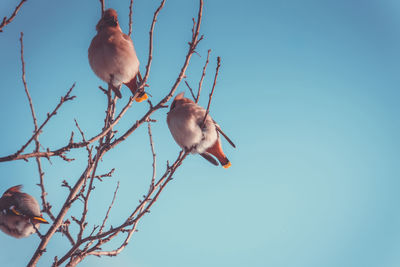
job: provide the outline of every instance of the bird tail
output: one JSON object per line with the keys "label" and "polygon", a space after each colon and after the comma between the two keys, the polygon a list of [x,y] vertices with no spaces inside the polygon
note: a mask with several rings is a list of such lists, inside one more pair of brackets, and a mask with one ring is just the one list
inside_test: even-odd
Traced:
{"label": "bird tail", "polygon": [[221,164],[223,168],[229,168],[231,165],[230,161],[228,159],[224,153],[222,149],[221,143],[219,137],[216,142],[209,148],[205,151],[215,156]]}
{"label": "bird tail", "polygon": [[[131,91],[134,96],[138,88],[137,87],[137,76],[135,76],[132,80],[125,84]],[[141,102],[148,99],[148,95],[143,91],[138,94],[135,99],[136,102]]]}

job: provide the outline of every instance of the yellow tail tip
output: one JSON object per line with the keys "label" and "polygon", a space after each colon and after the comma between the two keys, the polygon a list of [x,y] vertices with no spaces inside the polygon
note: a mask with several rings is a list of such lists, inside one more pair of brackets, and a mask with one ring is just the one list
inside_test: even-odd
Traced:
{"label": "yellow tail tip", "polygon": [[33,217],[33,219],[42,223],[48,224],[48,221],[41,217],[35,217],[37,216]]}
{"label": "yellow tail tip", "polygon": [[221,166],[226,169],[230,167],[231,167],[232,163],[231,165],[231,162],[229,162],[224,165]]}
{"label": "yellow tail tip", "polygon": [[140,102],[144,101],[148,99],[148,95],[145,93],[141,96],[137,96],[135,99],[136,102]]}

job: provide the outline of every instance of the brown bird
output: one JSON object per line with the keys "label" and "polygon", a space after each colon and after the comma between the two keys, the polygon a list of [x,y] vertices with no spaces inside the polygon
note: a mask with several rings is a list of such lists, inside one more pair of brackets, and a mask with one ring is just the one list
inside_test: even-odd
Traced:
{"label": "brown bird", "polygon": [[[122,96],[120,90],[123,83],[131,90],[132,94],[135,94],[137,90],[137,77],[139,70],[139,61],[136,54],[133,43],[130,37],[122,32],[118,22],[117,12],[113,9],[107,9],[98,23],[96,27],[97,35],[93,38],[88,51],[88,56],[90,65],[95,74],[101,79],[108,84],[115,93],[117,97],[121,98]],[[144,92],[135,98],[138,103],[148,98],[147,94]]]}
{"label": "brown bird", "polygon": [[26,237],[32,234],[36,231],[33,225],[38,229],[41,222],[47,224],[49,223],[42,217],[39,205],[35,198],[28,194],[21,192],[22,185],[18,185],[8,189],[2,196],[0,199],[0,229],[5,233],[16,238]]}
{"label": "brown bird", "polygon": [[193,154],[198,153],[214,165],[218,165],[218,162],[211,155],[215,156],[224,168],[229,168],[231,164],[222,149],[219,133],[221,133],[232,146],[235,147],[234,143],[223,133],[219,125],[212,119],[210,115],[207,115],[206,120],[204,121],[206,110],[191,100],[185,97],[183,92],[176,96],[171,106],[167,116],[167,123],[173,137],[178,145],[186,151],[189,151]]}

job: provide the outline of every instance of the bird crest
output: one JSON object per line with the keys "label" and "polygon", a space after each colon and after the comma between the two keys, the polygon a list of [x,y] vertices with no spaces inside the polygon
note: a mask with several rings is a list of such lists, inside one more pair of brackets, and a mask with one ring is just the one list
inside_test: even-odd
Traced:
{"label": "bird crest", "polygon": [[14,193],[21,193],[22,185],[17,185],[15,186],[14,186],[8,189],[3,195],[4,196],[10,196]]}

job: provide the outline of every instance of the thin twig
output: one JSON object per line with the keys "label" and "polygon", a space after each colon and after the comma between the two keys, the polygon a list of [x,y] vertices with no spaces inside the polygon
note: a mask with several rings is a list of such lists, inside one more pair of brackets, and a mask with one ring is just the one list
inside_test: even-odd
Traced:
{"label": "thin twig", "polygon": [[[68,91],[65,96],[61,97],[60,101],[56,107],[52,112],[47,114],[47,118],[46,119],[38,128],[32,136],[15,154],[8,156],[0,158],[0,162],[4,161],[8,161],[16,159],[37,136],[40,135],[41,131],[43,128],[53,116],[57,114],[58,109],[66,102],[74,99],[76,97],[74,96],[70,96],[71,91],[72,91],[75,86],[75,82],[70,89]],[[37,152],[35,153],[31,157],[41,156],[39,154],[41,153]]]}
{"label": "thin twig", "polygon": [[[84,182],[88,176],[92,171],[95,165],[91,164],[93,165],[88,165],[72,189],[69,194],[67,198],[56,219],[42,239],[33,256],[27,266],[36,266],[39,259],[45,251],[47,245],[51,238],[57,230],[62,224],[64,218],[77,194],[79,193]],[[101,159],[104,154],[104,152],[99,155]]]}
{"label": "thin twig", "polygon": [[93,143],[97,141],[108,134],[112,129],[120,120],[126,112],[131,106],[134,101],[134,97],[130,97],[127,103],[118,115],[109,126],[105,128],[97,135],[93,137],[85,142],[74,143],[72,138],[67,145],[58,149],[51,151],[33,153],[19,154],[15,153],[11,155],[3,157],[0,157],[0,162],[3,162],[15,160],[21,160],[21,159],[25,160],[34,157],[44,157],[48,158],[54,156],[61,156],[66,152],[72,149],[82,148],[89,144]]}
{"label": "thin twig", "polygon": [[132,32],[132,15],[133,11],[132,13],[133,5],[133,0],[130,0],[129,13],[129,31],[128,36],[131,36]]}
{"label": "thin twig", "polygon": [[203,128],[205,124],[206,119],[209,113],[210,106],[212,98],[216,84],[217,79],[219,71],[221,61],[220,57],[217,57],[217,64],[216,71],[215,75],[212,89],[209,95],[209,99],[206,111],[202,124],[201,128]]}
{"label": "thin twig", "polygon": [[209,63],[209,58],[211,51],[211,49],[208,50],[207,59],[205,65],[204,65],[201,78],[199,82],[198,92],[196,97],[195,99],[195,103],[198,103],[199,101],[199,99],[202,87],[203,80],[205,76],[208,63]]}
{"label": "thin twig", "polygon": [[[21,53],[22,75],[22,79],[24,87],[25,92],[28,99],[34,126],[34,133],[38,131],[38,127],[37,120],[34,108],[32,99],[29,92],[26,80],[25,69],[24,53],[23,36],[23,31],[20,34],[20,42],[21,48],[20,55]],[[39,182],[38,186],[39,186],[41,190],[42,210],[54,221],[55,218],[51,211],[51,205],[47,202],[46,197],[47,193],[45,189],[44,182],[44,173],[42,169],[41,161],[39,157],[36,157],[36,161],[38,169],[39,177]],[[35,148],[34,152],[38,152],[40,148],[39,135],[36,135],[34,139],[35,143]]]}
{"label": "thin twig", "polygon": [[104,0],[99,0],[101,5],[101,16],[103,16],[105,11],[105,5]]}
{"label": "thin twig", "polygon": [[20,42],[21,48],[20,55],[21,53],[22,72],[22,79],[25,91],[26,94],[28,99],[32,117],[35,129],[34,133],[35,132],[36,132],[38,128],[37,121],[33,105],[31,97],[28,89],[26,80],[25,75],[25,68],[24,53],[23,36],[23,32],[21,32],[20,35]]}
{"label": "thin twig", "polygon": [[153,18],[149,33],[149,52],[148,59],[146,67],[146,72],[138,88],[137,93],[138,93],[144,89],[146,83],[149,76],[152,61],[153,49],[153,35],[154,29],[157,19],[159,13],[164,6],[166,0],[162,0],[159,7],[158,7],[153,16]]}
{"label": "thin twig", "polygon": [[196,97],[193,91],[193,90],[187,81],[185,79],[185,84],[186,84],[194,100],[196,100]]}
{"label": "thin twig", "polygon": [[152,165],[153,171],[150,188],[153,188],[154,186],[155,179],[156,175],[156,156],[154,148],[154,146],[151,129],[151,123],[152,122],[148,121],[148,132],[150,143],[151,150],[153,159],[153,161]]}
{"label": "thin twig", "polygon": [[[91,255],[93,255],[102,256],[100,255],[114,256],[118,254],[127,244],[136,226],[136,225],[143,216],[148,213],[151,207],[157,200],[159,196],[166,186],[172,179],[172,177],[177,169],[182,163],[185,158],[187,157],[188,153],[180,150],[177,160],[170,166],[169,166],[163,175],[154,186],[147,194],[144,199],[140,204],[125,221],[125,222],[118,226],[110,229],[110,230],[83,238],[80,242],[76,244],[56,263],[60,265],[73,256],[75,251],[84,243],[99,240],[92,248],[86,251]],[[130,226],[134,224],[133,228],[128,231],[128,236],[120,247],[116,250],[107,252],[107,251],[97,253],[99,246],[110,241],[113,238],[119,233],[124,231],[125,228]],[[76,266],[71,263],[79,263],[86,255],[78,254],[69,262],[70,266]]]}
{"label": "thin twig", "polygon": [[4,27],[13,21],[13,20],[16,16],[18,12],[21,9],[22,5],[28,0],[21,0],[21,1],[17,6],[11,16],[7,19],[7,17],[4,17],[2,23],[0,25],[0,32],[2,32]]}

